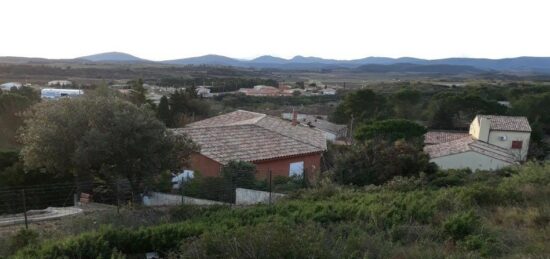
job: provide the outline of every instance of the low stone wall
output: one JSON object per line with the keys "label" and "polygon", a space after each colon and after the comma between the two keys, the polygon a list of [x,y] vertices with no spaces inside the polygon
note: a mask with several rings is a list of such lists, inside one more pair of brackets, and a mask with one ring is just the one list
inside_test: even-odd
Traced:
{"label": "low stone wall", "polygon": [[[270,199],[270,194],[269,192],[240,188],[236,188],[236,198],[235,205],[250,205],[263,203],[268,204]],[[285,196],[285,194],[275,193],[271,193],[271,202],[275,202]]]}
{"label": "low stone wall", "polygon": [[148,196],[144,196],[143,201],[144,206],[168,206],[185,204],[192,205],[228,205],[228,203],[217,201],[202,199],[194,198],[185,196],[170,194],[154,192],[151,192]]}

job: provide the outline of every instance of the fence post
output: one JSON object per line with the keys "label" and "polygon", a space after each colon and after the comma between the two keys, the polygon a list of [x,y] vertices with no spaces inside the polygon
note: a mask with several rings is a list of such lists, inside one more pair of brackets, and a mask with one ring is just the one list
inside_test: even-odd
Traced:
{"label": "fence post", "polygon": [[271,169],[268,169],[269,177],[269,206],[271,206],[272,202],[272,173]]}
{"label": "fence post", "polygon": [[26,190],[22,189],[23,208],[24,212],[24,216],[25,228],[28,229],[28,220],[27,216],[26,199],[25,191]]}
{"label": "fence post", "polygon": [[117,177],[116,184],[116,195],[117,209],[117,213],[119,216],[120,212],[120,205],[119,188],[119,182]]}

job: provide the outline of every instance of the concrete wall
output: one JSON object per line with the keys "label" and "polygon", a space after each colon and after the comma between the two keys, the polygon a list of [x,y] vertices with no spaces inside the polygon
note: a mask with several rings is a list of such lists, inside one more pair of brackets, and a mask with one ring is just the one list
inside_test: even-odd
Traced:
{"label": "concrete wall", "polygon": [[[236,196],[235,205],[247,205],[258,204],[262,203],[265,204],[269,203],[269,196],[270,198],[269,192],[255,190],[240,188],[236,188]],[[275,193],[271,193],[271,201],[274,202],[280,199],[285,196],[285,194]]]}
{"label": "concrete wall", "polygon": [[[489,139],[488,143],[510,150],[517,156],[518,160],[525,161],[528,151],[530,138],[530,132],[499,131],[491,131],[489,134]],[[512,145],[512,141],[523,141],[522,149],[511,149]],[[507,139],[503,141],[499,138],[503,136]]]}
{"label": "concrete wall", "polygon": [[228,203],[203,199],[189,197],[178,195],[168,194],[155,192],[151,192],[149,196],[145,196],[143,199],[143,204],[146,206],[168,206],[179,205],[183,204],[192,205],[227,205]]}
{"label": "concrete wall", "polygon": [[499,169],[503,167],[511,165],[510,163],[487,156],[472,151],[441,157],[431,159],[430,161],[435,163],[442,169],[456,169],[469,168],[473,171],[478,170],[494,170]]}

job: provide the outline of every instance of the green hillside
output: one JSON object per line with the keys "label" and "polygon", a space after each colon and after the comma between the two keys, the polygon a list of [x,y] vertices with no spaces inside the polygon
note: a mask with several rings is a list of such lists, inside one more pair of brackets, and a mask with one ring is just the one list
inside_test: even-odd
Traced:
{"label": "green hillside", "polygon": [[101,258],[133,256],[150,251],[159,251],[163,256],[175,258],[383,258],[504,257],[511,258],[528,257],[541,258],[550,255],[550,164],[529,163],[524,166],[495,172],[447,171],[430,178],[397,178],[382,186],[370,186],[363,188],[352,188],[321,182],[316,187],[293,194],[288,199],[273,206],[258,206],[242,208],[216,207],[212,208],[182,207],[172,210],[171,214],[180,216],[181,222],[140,228],[103,227],[96,231],[68,237],[61,240],[47,240],[20,250],[14,258]]}

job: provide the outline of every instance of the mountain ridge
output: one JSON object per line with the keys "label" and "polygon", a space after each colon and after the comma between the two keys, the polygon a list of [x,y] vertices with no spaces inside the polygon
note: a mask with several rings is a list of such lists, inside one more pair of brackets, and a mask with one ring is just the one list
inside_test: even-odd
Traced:
{"label": "mountain ridge", "polygon": [[[346,60],[328,59],[317,57],[297,55],[289,59],[269,55],[265,55],[250,59],[238,59],[214,54],[192,57],[158,61],[153,61],[145,59],[123,52],[104,52],[80,57],[73,59],[55,59],[51,61],[80,62],[115,63],[153,63],[171,65],[202,65],[229,66],[260,69],[276,69],[309,70],[332,69],[352,69],[356,71],[360,71],[359,67],[367,65],[388,65],[405,64],[422,65],[427,67],[422,68],[415,66],[395,66],[384,69],[377,67],[363,68],[363,70],[400,70],[404,68],[415,70],[422,70],[446,65],[445,70],[468,71],[472,73],[480,73],[484,71],[550,73],[550,57],[541,57],[523,56],[512,58],[493,59],[485,58],[461,58],[425,59],[410,57],[393,58],[373,56],[362,58]],[[37,58],[0,57],[0,63],[41,63],[48,62],[49,59]],[[448,66],[458,66],[452,69]]]}

